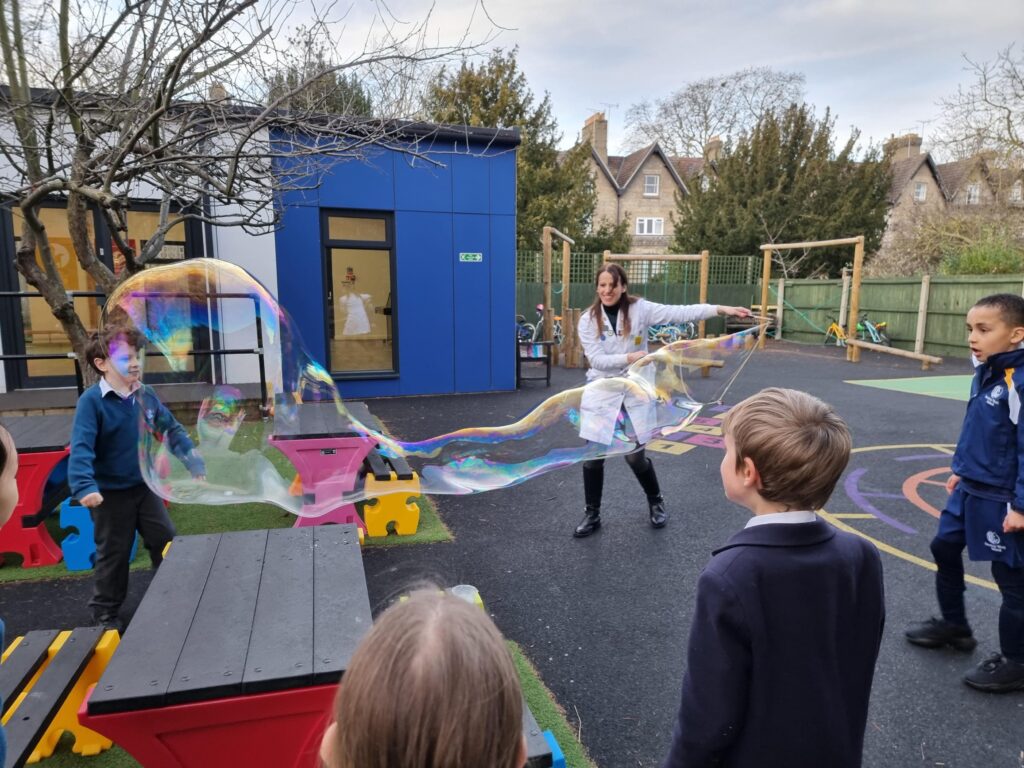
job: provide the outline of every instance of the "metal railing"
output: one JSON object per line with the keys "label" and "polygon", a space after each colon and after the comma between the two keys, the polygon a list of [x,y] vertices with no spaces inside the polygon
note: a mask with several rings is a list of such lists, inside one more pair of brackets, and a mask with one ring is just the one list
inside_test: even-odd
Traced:
{"label": "metal railing", "polygon": [[[194,349],[184,353],[192,357],[249,354],[257,355],[259,373],[259,382],[261,402],[261,412],[264,416],[269,413],[269,406],[266,379],[266,370],[260,297],[256,294],[237,292],[212,292],[200,295],[206,299],[248,299],[253,301],[256,331],[256,346],[251,348],[245,347],[221,349]],[[73,361],[75,370],[76,386],[80,396],[84,390],[84,380],[78,358],[73,351],[59,353],[0,353],[0,363],[7,360],[25,360],[68,359]],[[153,292],[132,293],[142,299],[165,298],[184,298],[195,299],[197,294],[189,292]],[[0,299],[42,298],[42,294],[36,292],[14,291],[0,291]],[[65,293],[70,299],[79,298],[106,298],[106,293],[95,291],[69,291]]]}

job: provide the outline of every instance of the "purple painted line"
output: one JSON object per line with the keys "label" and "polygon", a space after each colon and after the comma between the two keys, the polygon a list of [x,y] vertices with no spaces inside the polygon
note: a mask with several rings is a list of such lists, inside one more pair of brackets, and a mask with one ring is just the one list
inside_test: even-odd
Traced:
{"label": "purple painted line", "polygon": [[868,469],[862,468],[851,472],[844,482],[844,490],[851,501],[864,511],[873,515],[880,520],[905,533],[916,534],[916,530],[897,521],[881,512],[868,501],[865,494],[861,493],[858,486],[860,478]]}
{"label": "purple painted line", "polygon": [[901,493],[893,493],[871,492],[861,492],[862,497],[882,498],[897,499],[903,499],[906,497]]}
{"label": "purple painted line", "polygon": [[896,457],[897,461],[923,460],[927,459],[946,458],[951,461],[952,459],[952,455],[939,452],[933,454],[902,456]]}

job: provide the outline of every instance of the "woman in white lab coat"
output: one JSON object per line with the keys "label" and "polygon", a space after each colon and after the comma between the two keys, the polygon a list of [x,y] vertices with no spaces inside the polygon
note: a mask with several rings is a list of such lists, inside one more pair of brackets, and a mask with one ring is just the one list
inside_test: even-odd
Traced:
{"label": "woman in white lab coat", "polygon": [[[685,305],[663,305],[627,295],[627,274],[618,264],[605,264],[596,275],[596,297],[591,307],[579,319],[578,332],[589,366],[587,373],[588,382],[625,375],[629,366],[647,354],[647,327],[657,324],[695,322],[721,315],[743,317],[752,314],[747,308],[705,304]],[[595,443],[607,445],[611,443],[615,424],[622,410],[626,411],[641,446],[650,439],[650,433],[643,426],[646,419],[639,403],[632,404],[622,389],[587,386],[581,411],[581,436]],[[624,456],[647,496],[651,526],[659,529],[667,523],[667,514],[653,463],[642,448]],[[600,512],[604,474],[604,459],[594,459],[583,463],[585,505],[585,518],[575,529],[574,537],[586,537],[601,526]]]}

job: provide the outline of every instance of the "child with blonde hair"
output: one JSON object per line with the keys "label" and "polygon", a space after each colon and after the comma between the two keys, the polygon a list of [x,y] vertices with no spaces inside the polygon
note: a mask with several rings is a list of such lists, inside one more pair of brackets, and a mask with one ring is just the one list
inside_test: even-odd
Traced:
{"label": "child with blonde hair", "polygon": [[435,590],[421,590],[384,612],[358,647],[339,686],[335,707],[335,722],[329,726],[322,741],[321,756],[326,768],[523,768],[526,761],[526,745],[523,733],[523,700],[519,681],[507,644],[489,617],[477,606]]}

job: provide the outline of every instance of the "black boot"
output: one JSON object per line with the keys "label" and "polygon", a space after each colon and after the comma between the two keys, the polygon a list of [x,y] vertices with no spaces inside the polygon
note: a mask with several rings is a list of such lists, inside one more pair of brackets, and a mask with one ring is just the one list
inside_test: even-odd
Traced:
{"label": "black boot", "polygon": [[579,538],[588,536],[600,528],[601,524],[600,513],[600,507],[593,507],[588,505],[585,510],[585,516],[579,525],[575,528],[573,536]]}
{"label": "black boot", "polygon": [[665,526],[667,522],[667,513],[665,509],[663,497],[660,495],[648,498],[650,521],[653,528],[661,528]]}

